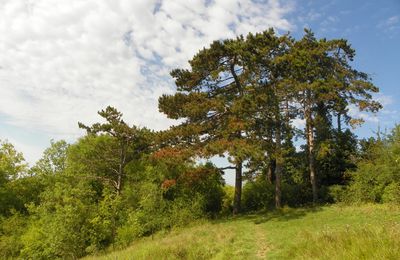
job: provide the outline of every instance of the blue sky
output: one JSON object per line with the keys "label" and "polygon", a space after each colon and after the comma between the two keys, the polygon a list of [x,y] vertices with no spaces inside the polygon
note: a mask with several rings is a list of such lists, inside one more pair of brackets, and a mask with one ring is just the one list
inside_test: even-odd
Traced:
{"label": "blue sky", "polygon": [[88,124],[98,121],[96,112],[109,104],[117,107],[130,123],[158,130],[165,129],[173,123],[157,111],[157,97],[164,93],[173,93],[175,87],[168,74],[172,68],[187,66],[187,61],[201,48],[213,40],[232,37],[273,27],[280,33],[289,31],[297,38],[302,37],[303,27],[310,27],[318,37],[347,38],[357,52],[354,67],[370,74],[374,83],[382,90],[375,98],[383,103],[384,109],[375,116],[353,111],[354,115],[363,117],[366,123],[355,131],[361,137],[372,135],[378,126],[390,129],[396,122],[400,122],[399,82],[397,78],[400,73],[400,0],[371,1],[348,1],[344,0],[322,1],[296,1],[206,0],[182,1],[150,0],[144,1],[116,0],[90,0],[86,1],[72,0],[0,0],[0,92],[0,140],[9,139],[32,165],[39,158],[51,139],[65,139],[71,143],[84,133],[77,126],[78,120]]}

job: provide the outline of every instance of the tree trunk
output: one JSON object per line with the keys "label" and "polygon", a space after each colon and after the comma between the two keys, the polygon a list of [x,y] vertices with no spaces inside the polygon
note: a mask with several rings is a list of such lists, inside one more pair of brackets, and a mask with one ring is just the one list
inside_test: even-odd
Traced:
{"label": "tree trunk", "polygon": [[292,143],[292,136],[290,120],[290,115],[289,102],[287,98],[285,101],[285,106],[284,129],[284,139],[287,146],[291,145]]}
{"label": "tree trunk", "polygon": [[235,191],[234,195],[233,212],[234,215],[238,214],[241,210],[241,200],[242,182],[242,163],[240,162],[236,164],[235,175],[236,173],[235,180]]}
{"label": "tree trunk", "polygon": [[318,199],[317,181],[316,178],[315,162],[314,153],[314,134],[312,120],[311,108],[309,104],[308,106],[307,104],[305,113],[306,121],[306,132],[307,140],[308,152],[309,166],[310,176],[310,180],[312,187],[313,199],[313,203],[316,203]]}
{"label": "tree trunk", "polygon": [[122,142],[120,149],[120,160],[118,172],[116,190],[117,195],[120,195],[122,187],[123,176],[124,174],[124,169],[126,161],[126,147],[124,142]]}
{"label": "tree trunk", "polygon": [[266,179],[268,183],[272,184],[273,180],[273,170],[274,172],[273,165],[273,161],[274,160],[270,159],[269,160],[267,171]]}
{"label": "tree trunk", "polygon": [[266,179],[268,183],[272,184],[273,182],[273,176],[275,168],[275,160],[273,157],[273,130],[270,126],[268,130],[268,145],[267,152],[268,156],[267,158],[268,162]]}
{"label": "tree trunk", "polygon": [[121,192],[122,182],[123,169],[122,160],[119,165],[116,187],[116,191],[117,195],[120,195]]}
{"label": "tree trunk", "polygon": [[117,178],[117,184],[116,191],[117,195],[120,195],[122,183],[122,174],[120,171]]}
{"label": "tree trunk", "polygon": [[341,129],[341,114],[339,111],[337,115],[337,120],[338,134],[340,135],[342,130]]}
{"label": "tree trunk", "polygon": [[281,179],[283,160],[282,156],[281,141],[281,137],[280,120],[278,119],[275,136],[276,142],[276,156],[275,177],[275,207],[277,208],[281,208]]}

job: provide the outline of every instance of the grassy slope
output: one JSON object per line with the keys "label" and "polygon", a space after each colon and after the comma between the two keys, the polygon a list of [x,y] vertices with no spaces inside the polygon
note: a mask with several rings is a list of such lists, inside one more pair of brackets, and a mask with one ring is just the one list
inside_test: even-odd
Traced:
{"label": "grassy slope", "polygon": [[124,250],[113,252],[105,256],[87,259],[226,259],[353,259],[400,259],[400,207],[385,205],[364,205],[362,206],[333,206],[310,209],[284,209],[280,212],[272,212],[263,214],[249,215],[231,219],[203,223],[190,227],[138,240],[130,247]]}

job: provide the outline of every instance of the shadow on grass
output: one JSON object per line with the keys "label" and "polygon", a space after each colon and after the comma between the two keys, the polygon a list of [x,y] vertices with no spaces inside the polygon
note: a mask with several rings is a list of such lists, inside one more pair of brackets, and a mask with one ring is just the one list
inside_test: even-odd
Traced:
{"label": "shadow on grass", "polygon": [[313,206],[315,207],[295,208],[288,208],[276,209],[268,211],[262,211],[255,213],[246,213],[235,216],[228,217],[221,219],[215,220],[214,223],[222,223],[236,221],[241,221],[245,220],[252,221],[256,224],[260,224],[264,223],[268,221],[286,221],[303,218],[308,214],[318,212],[322,210],[322,206]]}

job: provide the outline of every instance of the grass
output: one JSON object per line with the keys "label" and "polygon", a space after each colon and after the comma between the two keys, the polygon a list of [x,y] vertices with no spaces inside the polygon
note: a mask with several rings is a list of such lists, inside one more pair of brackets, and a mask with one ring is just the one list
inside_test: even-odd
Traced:
{"label": "grass", "polygon": [[342,206],[335,205],[326,207],[294,209],[286,208],[279,211],[250,215],[198,224],[194,226],[165,233],[159,233],[152,237],[144,238],[137,241],[129,248],[102,256],[85,258],[90,259],[400,259],[400,207],[389,205],[376,205]]}

